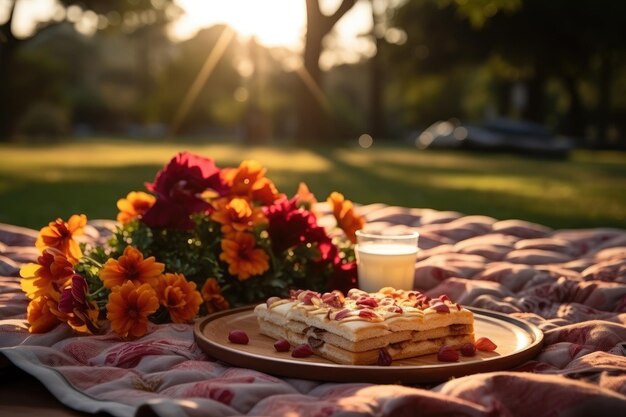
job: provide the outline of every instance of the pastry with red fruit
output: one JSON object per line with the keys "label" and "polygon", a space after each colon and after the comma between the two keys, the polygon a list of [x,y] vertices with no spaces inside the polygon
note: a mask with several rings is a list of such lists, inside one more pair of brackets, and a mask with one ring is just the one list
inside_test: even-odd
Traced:
{"label": "pastry with red fruit", "polygon": [[369,293],[353,288],[345,295],[338,291],[321,294],[310,290],[293,291],[290,298],[272,297],[254,309],[261,333],[276,339],[285,339],[293,346],[308,345],[313,353],[337,363],[359,365],[389,365],[390,361],[414,357],[438,352],[443,345],[457,350],[467,343],[474,343],[474,318],[472,312],[453,302],[445,295],[435,298],[430,298],[418,291],[408,291],[385,287],[377,292]]}

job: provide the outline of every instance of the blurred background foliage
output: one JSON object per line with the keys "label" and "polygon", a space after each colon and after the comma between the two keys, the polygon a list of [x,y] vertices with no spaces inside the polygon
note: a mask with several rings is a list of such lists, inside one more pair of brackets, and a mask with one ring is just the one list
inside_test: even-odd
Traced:
{"label": "blurred background foliage", "polygon": [[[624,148],[626,143],[626,96],[617,92],[626,91],[626,2],[606,0],[386,0],[334,1],[329,12],[322,13],[317,0],[293,0],[306,2],[308,21],[300,51],[284,47],[265,47],[254,38],[233,36],[226,42],[223,38],[230,29],[224,24],[201,29],[190,39],[175,42],[166,31],[185,11],[172,0],[61,0],[56,15],[38,25],[30,35],[20,37],[13,34],[16,5],[30,0],[4,0],[4,22],[0,21],[0,136],[3,141],[102,135],[154,137],[199,135],[226,138],[249,143],[297,142],[338,144],[367,132],[378,140],[402,141],[438,120],[456,118],[466,122],[502,117],[539,122],[557,133],[571,136],[580,147]],[[356,60],[323,65],[325,56],[333,52],[337,35],[332,27],[358,3],[367,3],[371,10],[371,30],[360,35],[372,46]],[[206,80],[198,80],[212,53],[218,54]],[[80,28],[90,22],[94,30],[87,34]],[[224,51],[214,52],[221,41]]]}
{"label": "blurred background foliage", "polygon": [[[235,166],[248,157],[259,160],[282,191],[292,196],[300,181],[306,181],[320,200],[336,189],[357,203],[382,203],[536,221],[553,227],[626,227],[626,2],[607,0],[123,0],[0,0],[0,221],[37,228],[55,217],[81,212],[92,218],[115,218],[117,198],[140,189],[171,156],[184,148],[214,158],[220,167]],[[531,126],[542,141],[565,135],[576,146],[558,159],[499,152],[463,152],[421,149],[435,135],[446,136],[456,145],[475,126],[481,129],[505,120],[504,127]],[[174,36],[173,28],[194,17],[197,23],[186,36]],[[227,9],[231,12],[225,22],[212,18]],[[546,138],[536,126],[546,126],[553,134]],[[31,29],[23,30],[24,18],[31,16]],[[36,8],[43,4],[53,5],[46,14]],[[350,22],[356,28],[347,36],[344,27]],[[270,44],[263,32],[277,35]]]}

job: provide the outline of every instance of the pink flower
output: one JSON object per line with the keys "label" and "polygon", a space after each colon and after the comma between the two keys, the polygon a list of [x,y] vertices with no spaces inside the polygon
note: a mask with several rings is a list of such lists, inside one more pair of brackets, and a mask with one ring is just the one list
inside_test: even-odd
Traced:
{"label": "pink flower", "polygon": [[194,226],[189,214],[211,211],[212,207],[201,195],[209,190],[223,196],[227,189],[220,175],[220,171],[211,159],[204,158],[188,152],[180,152],[162,170],[158,172],[154,182],[146,184],[147,189],[157,195],[157,201],[143,216],[142,221],[150,227],[157,228],[190,229]]}

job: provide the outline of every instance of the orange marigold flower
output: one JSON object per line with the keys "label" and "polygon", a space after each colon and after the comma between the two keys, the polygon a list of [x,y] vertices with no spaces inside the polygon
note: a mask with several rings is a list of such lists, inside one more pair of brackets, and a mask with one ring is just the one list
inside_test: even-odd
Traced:
{"label": "orange marigold flower", "polygon": [[284,194],[278,192],[278,190],[273,182],[269,179],[264,177],[256,181],[251,190],[251,199],[254,201],[259,201],[264,205],[268,205],[279,199],[284,197]]}
{"label": "orange marigold flower", "polygon": [[232,195],[236,196],[247,197],[252,201],[259,202],[264,205],[267,205],[278,199],[284,197],[278,191],[272,181],[265,177],[266,169],[258,161],[252,160],[246,160],[241,162],[239,168],[224,169],[221,171],[223,180],[231,189]]}
{"label": "orange marigold flower", "polygon": [[213,313],[217,311],[221,311],[230,308],[228,301],[222,295],[220,286],[215,278],[208,278],[205,282],[202,288],[201,293],[203,299],[206,307],[209,314]]}
{"label": "orange marigold flower", "polygon": [[242,231],[251,230],[253,227],[266,221],[261,208],[251,206],[248,201],[242,198],[233,198],[231,201],[219,203],[217,210],[211,216],[212,219],[222,224],[221,230],[225,234]]}
{"label": "orange marigold flower", "polygon": [[190,322],[198,313],[202,298],[196,289],[196,284],[193,282],[188,282],[182,274],[170,273],[164,274],[159,283],[158,292],[159,301],[168,311],[173,322],[178,323],[183,323]]}
{"label": "orange marigold flower", "polygon": [[128,280],[138,284],[147,283],[156,288],[159,278],[164,270],[164,264],[159,262],[152,256],[145,259],[142,253],[137,249],[131,246],[127,246],[122,255],[117,260],[112,258],[108,259],[100,272],[100,278],[103,282],[105,287],[110,289],[123,284]]}
{"label": "orange marigold flower", "polygon": [[337,192],[333,192],[328,198],[327,200],[331,207],[338,226],[343,230],[347,237],[352,243],[356,243],[356,231],[362,229],[365,223],[364,219],[355,212],[353,204],[351,201],[345,199],[343,195]]}
{"label": "orange marigold flower", "polygon": [[148,284],[137,284],[128,280],[125,284],[115,287],[109,295],[108,302],[106,306],[107,314],[107,318],[111,323],[112,330],[123,338],[134,337],[142,337],[147,331],[148,321],[148,317],[158,309],[159,303],[156,293],[152,287]]}
{"label": "orange marigold flower", "polygon": [[117,221],[123,224],[127,224],[136,219],[141,218],[146,211],[153,206],[157,199],[152,195],[141,191],[137,192],[134,191],[129,193],[126,198],[118,199],[117,206],[120,211],[117,216]]}
{"label": "orange marigold flower", "polygon": [[228,270],[230,274],[236,276],[243,281],[253,276],[261,274],[269,269],[269,258],[267,254],[263,249],[256,247],[254,235],[244,232],[236,232],[225,237],[221,243],[222,252],[220,255],[220,259],[228,263],[229,267]]}
{"label": "orange marigold flower", "polygon": [[50,308],[51,300],[45,295],[43,296],[39,296],[30,301],[27,308],[27,320],[30,325],[29,330],[30,333],[44,333],[50,331],[61,322],[53,313]]}
{"label": "orange marigold flower", "polygon": [[36,241],[35,245],[42,253],[45,248],[53,247],[64,253],[70,260],[76,261],[82,257],[82,252],[78,243],[74,240],[74,236],[81,235],[86,224],[87,220],[86,216],[82,214],[80,215],[72,215],[66,223],[60,218],[58,218],[47,226],[42,228]]}
{"label": "orange marigold flower", "polygon": [[74,272],[74,264],[61,252],[54,248],[45,248],[36,263],[25,264],[20,270],[21,279],[20,284],[22,289],[31,300],[43,295],[58,301],[62,289],[69,283]]}
{"label": "orange marigold flower", "polygon": [[312,209],[313,205],[317,203],[317,200],[314,194],[309,190],[308,186],[304,182],[300,182],[298,189],[295,195],[296,205],[298,207],[303,208],[310,211]]}

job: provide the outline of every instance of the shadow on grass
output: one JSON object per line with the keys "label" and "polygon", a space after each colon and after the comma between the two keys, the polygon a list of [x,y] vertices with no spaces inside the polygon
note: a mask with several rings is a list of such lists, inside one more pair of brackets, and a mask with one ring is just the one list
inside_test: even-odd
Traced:
{"label": "shadow on grass", "polygon": [[0,221],[38,229],[57,217],[68,218],[71,214],[84,213],[90,218],[115,218],[117,211],[116,202],[130,191],[144,190],[144,182],[153,180],[156,172],[163,167],[155,165],[135,165],[113,168],[63,169],[61,178],[46,178],[45,172],[40,174],[41,180],[9,175],[0,172],[0,183],[9,184],[6,188],[0,191],[0,199],[3,203],[0,207]]}
{"label": "shadow on grass", "polygon": [[[451,154],[437,154],[427,155],[418,162],[405,162],[382,157],[375,160],[375,166],[364,166],[348,162],[337,150],[321,151],[320,156],[327,159],[334,168],[333,180],[312,176],[306,179],[312,189],[325,191],[319,195],[324,196],[334,190],[345,191],[346,197],[359,203],[370,203],[383,202],[394,205],[457,211],[467,214],[481,214],[499,219],[518,218],[547,225],[554,228],[589,227],[626,227],[626,214],[623,210],[625,193],[622,197],[621,204],[613,211],[604,210],[599,206],[596,211],[588,209],[591,203],[584,198],[572,198],[568,196],[551,195],[550,189],[557,187],[550,181],[563,181],[573,189],[584,188],[586,194],[603,185],[594,183],[577,186],[571,175],[578,173],[570,169],[561,171],[560,162],[547,164],[537,160],[526,160],[512,155],[482,155],[467,162],[465,155]],[[480,189],[454,184],[453,180],[446,183],[445,179],[470,178],[494,183],[507,176],[530,189],[530,193],[512,185],[508,188]],[[459,160],[455,168],[436,159],[441,156]],[[626,171],[625,167],[618,167],[616,182],[624,179]],[[606,167],[596,164],[597,171],[605,171]],[[587,177],[597,175],[586,173]]]}

